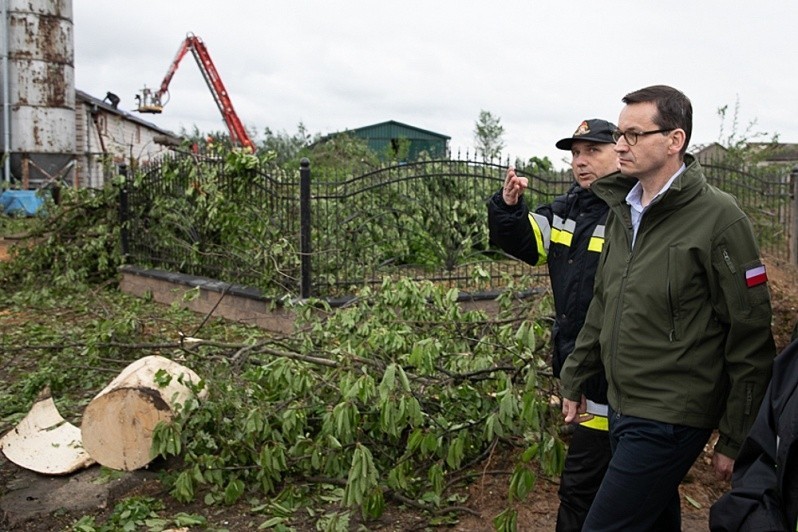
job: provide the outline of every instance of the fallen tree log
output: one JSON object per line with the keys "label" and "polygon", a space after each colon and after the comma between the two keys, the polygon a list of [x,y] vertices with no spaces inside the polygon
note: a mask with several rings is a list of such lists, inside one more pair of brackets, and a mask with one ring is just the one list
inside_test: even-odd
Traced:
{"label": "fallen tree log", "polygon": [[81,428],[83,446],[92,458],[102,465],[114,469],[131,471],[147,465],[152,459],[151,451],[154,427],[161,421],[166,422],[171,420],[177,406],[194,395],[190,383],[198,384],[200,379],[192,370],[161,356],[149,356],[138,360],[128,366],[89,403],[84,412]]}

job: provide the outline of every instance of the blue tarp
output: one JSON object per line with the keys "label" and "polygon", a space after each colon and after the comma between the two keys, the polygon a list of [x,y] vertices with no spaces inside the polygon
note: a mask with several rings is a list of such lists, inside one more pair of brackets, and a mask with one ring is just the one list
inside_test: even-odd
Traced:
{"label": "blue tarp", "polygon": [[0,206],[5,214],[13,214],[18,215],[23,214],[28,216],[32,216],[36,214],[44,203],[43,199],[38,195],[36,191],[28,190],[5,190],[0,196]]}

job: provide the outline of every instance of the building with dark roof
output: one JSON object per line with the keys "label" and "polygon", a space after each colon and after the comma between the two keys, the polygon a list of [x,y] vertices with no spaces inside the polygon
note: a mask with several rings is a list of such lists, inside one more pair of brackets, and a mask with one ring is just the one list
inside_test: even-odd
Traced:
{"label": "building with dark roof", "polygon": [[[399,154],[406,155],[402,160],[417,160],[421,154],[425,153],[432,157],[443,157],[448,154],[450,137],[445,135],[391,120],[346,131],[344,132],[366,141],[369,148],[382,158],[391,158]],[[326,136],[328,138],[341,133],[336,133]]]}
{"label": "building with dark roof", "polygon": [[132,166],[147,163],[180,142],[180,138],[172,132],[165,130],[130,113],[117,108],[118,100],[111,92],[102,100],[76,89],[75,106],[76,163],[75,168],[75,186],[101,188],[108,177],[116,173],[116,168],[122,164]]}

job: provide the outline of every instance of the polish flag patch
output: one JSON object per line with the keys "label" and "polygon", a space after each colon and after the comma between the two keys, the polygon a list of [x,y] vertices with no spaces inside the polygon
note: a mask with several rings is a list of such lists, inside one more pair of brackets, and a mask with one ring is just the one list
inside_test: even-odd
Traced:
{"label": "polish flag patch", "polygon": [[745,273],[746,283],[749,288],[754,287],[767,282],[767,276],[765,267],[766,266],[762,265],[748,269]]}

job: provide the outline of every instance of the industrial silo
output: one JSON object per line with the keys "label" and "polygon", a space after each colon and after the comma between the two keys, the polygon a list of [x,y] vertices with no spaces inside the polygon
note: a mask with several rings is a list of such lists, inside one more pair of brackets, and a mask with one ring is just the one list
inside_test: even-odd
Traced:
{"label": "industrial silo", "polygon": [[71,183],[74,175],[75,138],[74,42],[71,0],[0,0],[5,5],[4,34],[9,38],[3,44],[3,106],[2,135],[4,151],[10,152],[10,163],[4,167],[11,173],[14,188],[36,188],[59,179]]}

